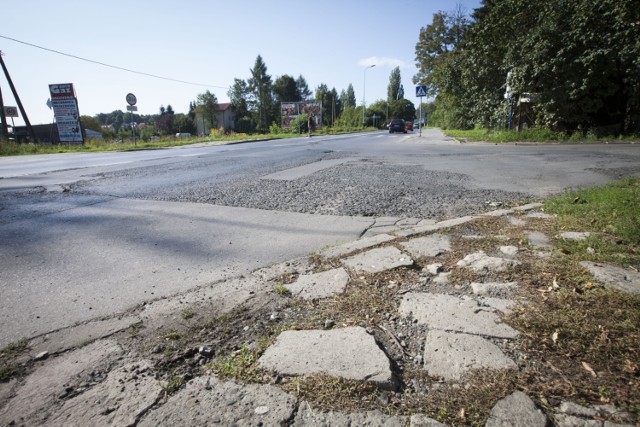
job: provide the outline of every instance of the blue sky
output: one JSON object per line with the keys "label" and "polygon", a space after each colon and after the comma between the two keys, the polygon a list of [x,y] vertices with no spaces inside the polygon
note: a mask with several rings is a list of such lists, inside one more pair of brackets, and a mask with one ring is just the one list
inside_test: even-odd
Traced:
{"label": "blue sky", "polygon": [[[412,78],[415,74],[415,46],[421,28],[429,24],[434,13],[440,10],[452,10],[458,2],[470,12],[480,4],[480,0],[402,0],[398,1],[358,0],[286,1],[282,0],[182,1],[131,1],[115,0],[107,2],[56,0],[21,0],[3,5],[0,35],[99,62],[155,75],[201,84],[193,85],[153,78],[82,61],[39,49],[0,37],[0,50],[32,124],[50,123],[53,113],[46,107],[50,83],[74,83],[81,115],[89,115],[126,109],[125,95],[130,92],[136,95],[140,114],[157,114],[161,105],[171,105],[176,112],[186,112],[190,101],[207,90],[215,93],[220,102],[228,102],[227,90],[235,78],[247,79],[258,54],[262,56],[273,79],[284,74],[304,76],[313,92],[321,82],[339,91],[353,84],[359,106],[362,101],[365,67],[373,64],[377,66],[366,71],[366,104],[385,98],[391,70],[399,65],[406,98],[417,102]],[[5,105],[16,105],[4,75],[0,75],[0,85]]]}

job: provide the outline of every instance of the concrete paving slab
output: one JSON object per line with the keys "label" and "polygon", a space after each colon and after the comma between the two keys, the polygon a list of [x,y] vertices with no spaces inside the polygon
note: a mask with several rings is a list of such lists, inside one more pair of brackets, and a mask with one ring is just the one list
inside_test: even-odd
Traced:
{"label": "concrete paving slab", "polygon": [[267,385],[246,384],[241,385],[233,382],[224,382],[211,377],[199,377],[186,384],[184,388],[173,396],[163,405],[157,409],[149,412],[137,426],[209,426],[213,425],[230,426],[284,426],[294,415],[297,399],[275,386]]}
{"label": "concrete paving slab", "polygon": [[507,298],[512,296],[516,291],[518,286],[517,282],[490,282],[484,283],[472,282],[471,287],[474,294],[481,296],[503,298]]}
{"label": "concrete paving slab", "polygon": [[393,427],[403,427],[406,425],[407,417],[401,416],[391,416],[382,414],[380,411],[374,411],[347,413],[332,411],[323,411],[312,408],[310,404],[306,401],[301,403],[300,407],[292,425],[294,427],[317,426],[370,426]]}
{"label": "concrete paving slab", "polygon": [[512,212],[515,212],[511,209],[499,209],[481,214],[481,216],[495,217],[499,217],[506,216],[514,213]]}
{"label": "concrete paving slab", "polygon": [[450,236],[446,235],[438,234],[433,234],[422,237],[411,239],[405,242],[401,242],[400,246],[414,258],[435,257],[451,250]]}
{"label": "concrete paving slab", "polygon": [[388,234],[379,234],[374,236],[361,239],[343,244],[338,246],[330,247],[319,252],[323,256],[329,258],[343,256],[355,251],[365,249],[385,243],[393,240],[396,238]]}
{"label": "concrete paving slab", "polygon": [[462,379],[471,369],[517,369],[516,364],[501,351],[496,345],[481,337],[467,334],[460,334],[434,330],[430,330],[427,334],[424,355],[424,367],[430,376],[441,377],[446,381],[456,381]]}
{"label": "concrete paving slab", "polygon": [[383,247],[370,250],[343,260],[344,265],[358,272],[376,273],[388,270],[402,266],[411,266],[414,262],[410,257],[394,247]]}
{"label": "concrete paving slab", "polygon": [[591,232],[564,232],[560,234],[561,238],[566,240],[577,241],[583,241],[587,239],[587,238],[591,236]]}
{"label": "concrete paving slab", "polygon": [[537,408],[532,400],[524,393],[517,391],[512,394],[498,401],[491,411],[490,416],[486,423],[485,427],[504,427],[508,426],[533,427],[546,427],[548,423],[547,417]]}
{"label": "concrete paving slab", "polygon": [[465,216],[463,217],[455,218],[443,221],[438,222],[434,225],[440,228],[446,228],[464,224],[474,220],[480,218],[480,216]]}
{"label": "concrete paving slab", "polygon": [[411,416],[410,421],[410,427],[446,427],[446,425],[439,422],[430,418],[423,414],[416,414]]}
{"label": "concrete paving slab", "polygon": [[509,222],[511,225],[519,227],[524,226],[526,225],[526,221],[523,220],[517,217],[509,216],[508,218]]}
{"label": "concrete paving slab", "polygon": [[423,225],[419,224],[418,226],[406,229],[403,229],[395,231],[394,234],[399,237],[411,237],[420,234],[436,231],[441,228],[434,224],[428,223]]}
{"label": "concrete paving slab", "polygon": [[531,212],[524,215],[528,218],[545,219],[551,219],[555,217],[553,215],[542,212]]}
{"label": "concrete paving slab", "polygon": [[519,251],[519,248],[515,246],[510,245],[506,245],[504,246],[500,246],[499,251],[503,254],[511,258],[515,257]]}
{"label": "concrete paving slab", "polygon": [[35,338],[29,342],[29,352],[32,357],[46,350],[50,354],[56,354],[72,348],[80,347],[90,341],[109,336],[119,331],[126,329],[131,325],[140,321],[140,318],[136,316],[124,316],[117,318],[96,320],[72,327],[60,330]]}
{"label": "concrete paving slab", "polygon": [[512,208],[516,211],[528,211],[539,208],[543,206],[543,203],[535,202],[527,204]]}
{"label": "concrete paving slab", "polygon": [[42,425],[47,414],[46,411],[67,387],[76,385],[86,380],[92,371],[99,371],[106,368],[110,362],[122,354],[122,349],[114,340],[101,340],[84,347],[62,355],[54,359],[49,359],[31,373],[25,380],[23,385],[17,388],[15,396],[0,411],[0,425],[8,425],[12,420],[18,424],[33,425]]}
{"label": "concrete paving slab", "polygon": [[373,337],[360,327],[351,327],[342,329],[322,330],[286,331],[280,334],[274,344],[268,348],[258,361],[259,365],[267,369],[273,370],[284,376],[295,376],[319,374],[327,374],[348,379],[372,382],[383,388],[390,389],[395,388],[389,360],[382,350],[378,347]]}
{"label": "concrete paving slab", "polygon": [[484,306],[490,307],[497,310],[503,312],[501,313],[507,314],[511,313],[511,309],[516,306],[516,302],[514,300],[508,299],[489,297],[482,297],[479,299],[479,303]]}
{"label": "concrete paving slab", "polygon": [[457,265],[461,267],[467,267],[480,274],[488,274],[492,272],[500,272],[505,271],[520,264],[520,262],[516,260],[497,257],[492,257],[481,251],[466,256],[464,259],[459,261]]}
{"label": "concrete paving slab", "polygon": [[593,276],[607,287],[619,290],[631,294],[636,295],[640,294],[640,273],[620,267],[608,264],[600,263],[596,263],[588,261],[584,261],[579,264],[589,270]]}
{"label": "concrete paving slab", "polygon": [[47,425],[56,426],[80,426],[101,425],[130,426],[135,425],[138,418],[152,407],[161,397],[163,393],[162,385],[156,380],[152,371],[152,362],[142,360],[137,362],[128,364],[115,370],[109,374],[106,380],[81,394],[65,402],[60,410],[53,414],[47,421]]}
{"label": "concrete paving slab", "polygon": [[460,332],[490,337],[514,339],[519,335],[516,330],[503,323],[494,311],[489,308],[484,309],[474,300],[451,295],[422,293],[407,293],[402,299],[399,310],[400,314],[404,316],[412,315],[420,324],[426,324],[429,328],[443,331]]}
{"label": "concrete paving slab", "polygon": [[344,268],[339,268],[319,273],[299,276],[295,283],[286,285],[293,296],[299,296],[305,299],[314,299],[325,298],[334,294],[343,293],[350,279],[349,275]]}

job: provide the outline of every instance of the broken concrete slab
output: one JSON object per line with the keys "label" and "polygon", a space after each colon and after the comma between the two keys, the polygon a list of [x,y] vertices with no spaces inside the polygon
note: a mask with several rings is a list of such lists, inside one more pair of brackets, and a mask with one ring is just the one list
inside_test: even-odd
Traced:
{"label": "broken concrete slab", "polygon": [[444,265],[441,263],[434,263],[426,266],[423,270],[430,274],[430,275],[435,276],[442,272]]}
{"label": "broken concrete slab", "polygon": [[443,221],[438,222],[434,225],[440,228],[446,228],[464,224],[477,219],[481,217],[478,216],[465,216],[463,217],[455,218]]}
{"label": "broken concrete slab", "polygon": [[564,232],[560,234],[561,238],[566,240],[577,241],[583,241],[587,239],[587,238],[591,236],[591,232]]}
{"label": "broken concrete slab", "polygon": [[552,247],[549,239],[544,233],[536,231],[529,231],[525,232],[530,246],[535,249],[549,249]]}
{"label": "broken concrete slab", "polygon": [[330,258],[343,256],[356,251],[369,248],[375,246],[394,240],[396,237],[386,234],[376,234],[378,235],[357,240],[337,246],[327,248],[320,251],[319,254],[325,257]]}
{"label": "broken concrete slab", "polygon": [[430,376],[440,377],[447,381],[456,381],[461,379],[470,371],[474,369],[492,369],[496,370],[517,368],[516,364],[501,351],[496,345],[481,337],[462,333],[453,333],[437,330],[430,330],[427,334],[424,355],[424,367]]}
{"label": "broken concrete slab", "polygon": [[344,268],[339,268],[319,273],[299,276],[295,282],[286,286],[293,296],[299,296],[305,299],[314,299],[325,298],[334,294],[343,293],[350,279],[349,275]]}
{"label": "broken concrete slab", "polygon": [[509,299],[488,297],[482,297],[478,300],[481,305],[493,308],[505,314],[510,314],[512,308],[516,306],[517,303],[513,300]]}
{"label": "broken concrete slab", "polygon": [[549,424],[547,418],[542,412],[526,394],[520,391],[515,392],[497,402],[491,412],[485,427],[497,427],[516,426],[527,427],[545,427]]}
{"label": "broken concrete slab", "polygon": [[343,264],[357,272],[376,273],[388,270],[402,266],[411,266],[414,262],[410,257],[394,247],[388,247],[376,248],[345,259],[343,260]]}
{"label": "broken concrete slab", "polygon": [[312,408],[310,404],[306,402],[301,402],[300,407],[292,425],[293,427],[314,426],[368,426],[401,427],[406,425],[407,417],[401,416],[392,416],[383,414],[379,411],[374,411],[347,413],[334,411],[323,411]]}
{"label": "broken concrete slab", "polygon": [[519,218],[511,216],[509,216],[508,219],[510,224],[517,227],[521,227],[526,225],[526,221],[523,220]]}
{"label": "broken concrete slab", "polygon": [[143,360],[125,365],[109,373],[106,380],[75,397],[64,402],[62,408],[46,420],[48,425],[111,425],[126,426],[135,425],[139,417],[150,409],[161,397],[164,392],[162,386],[155,378],[152,370],[153,366],[152,362]]}
{"label": "broken concrete slab", "polygon": [[410,254],[414,258],[435,257],[451,250],[450,238],[448,235],[436,234],[432,234],[423,237],[415,238],[409,240],[405,242],[401,242],[400,246]]}
{"label": "broken concrete slab", "polygon": [[423,414],[416,414],[411,416],[410,421],[410,427],[446,427],[446,425],[434,420]]}
{"label": "broken concrete slab", "polygon": [[515,257],[518,253],[519,252],[519,248],[515,246],[510,245],[506,245],[504,246],[500,246],[499,249],[501,253],[511,258]]}
{"label": "broken concrete slab", "polygon": [[449,277],[451,273],[452,272],[442,272],[435,276],[431,279],[432,283],[439,285],[445,285],[449,283]]}
{"label": "broken concrete slab", "polygon": [[554,217],[553,215],[542,212],[536,211],[538,212],[532,212],[528,213],[525,215],[527,218],[544,219],[553,219]]}
{"label": "broken concrete slab", "polygon": [[462,260],[457,263],[458,266],[470,268],[477,273],[482,274],[488,274],[494,272],[500,272],[505,271],[520,264],[517,260],[488,256],[483,250],[475,253],[468,255]]}
{"label": "broken concrete slab", "polygon": [[257,363],[264,368],[276,371],[281,375],[294,376],[324,374],[361,381],[370,381],[383,388],[394,389],[395,385],[390,367],[390,361],[383,351],[378,347],[373,337],[360,327],[350,327],[341,329],[325,330],[305,330],[297,331],[291,330],[280,333],[274,344],[270,346],[260,358]]}
{"label": "broken concrete slab", "polygon": [[524,211],[528,211],[539,208],[543,206],[543,204],[538,202],[533,202],[531,203],[519,206],[513,208],[515,212],[516,211],[520,211],[520,212]]}
{"label": "broken concrete slab", "polygon": [[233,382],[224,382],[212,377],[198,377],[190,382],[164,404],[157,409],[150,411],[137,425],[142,427],[166,425],[171,426],[207,426],[216,425],[229,426],[233,425],[242,426],[277,426],[286,425],[294,415],[297,399],[277,387],[269,385],[245,384],[240,385]]}
{"label": "broken concrete slab", "polygon": [[47,350],[48,354],[56,354],[72,348],[80,347],[90,341],[107,337],[119,331],[123,330],[140,321],[140,318],[136,316],[122,316],[115,318],[94,320],[86,323],[63,329],[32,339],[29,343],[29,352],[32,357]]}
{"label": "broken concrete slab", "polygon": [[500,217],[509,215],[513,213],[513,209],[499,209],[497,210],[491,211],[481,214],[481,216],[490,217]]}
{"label": "broken concrete slab", "polygon": [[442,227],[439,227],[433,223],[428,222],[424,224],[420,224],[415,227],[404,229],[398,230],[394,232],[394,235],[401,237],[411,237],[417,235],[435,231],[439,230]]}
{"label": "broken concrete slab", "polygon": [[636,295],[640,295],[640,273],[617,266],[602,263],[598,263],[587,261],[583,261],[579,264],[587,269],[597,280],[603,283],[606,287],[619,290],[631,294]]}
{"label": "broken concrete slab", "polygon": [[508,298],[512,296],[516,291],[518,286],[517,282],[490,282],[484,283],[472,282],[471,286],[473,293],[480,296],[502,298]]}
{"label": "broken concrete slab", "polygon": [[47,414],[47,410],[64,390],[67,386],[74,388],[78,384],[90,379],[90,373],[106,369],[111,362],[122,354],[122,348],[113,340],[100,340],[81,348],[45,361],[26,378],[23,385],[18,387],[13,398],[0,411],[0,425],[6,425],[13,421],[19,424],[32,425],[41,425]]}
{"label": "broken concrete slab", "polygon": [[460,332],[490,337],[514,339],[518,336],[518,331],[503,323],[493,309],[480,307],[476,300],[449,295],[441,294],[415,293],[407,293],[402,299],[399,310],[400,314],[404,316],[412,316],[421,324],[426,324],[429,328],[443,331]]}

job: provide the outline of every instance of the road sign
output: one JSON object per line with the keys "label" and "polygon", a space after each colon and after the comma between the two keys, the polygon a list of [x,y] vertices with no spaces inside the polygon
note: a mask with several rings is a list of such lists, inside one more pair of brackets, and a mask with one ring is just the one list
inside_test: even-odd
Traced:
{"label": "road sign", "polygon": [[128,104],[132,106],[136,104],[137,103],[137,99],[135,95],[131,93],[128,93],[126,96],[126,100]]}
{"label": "road sign", "polygon": [[126,107],[127,109],[127,111],[138,111],[138,110],[137,106],[130,105]]}
{"label": "road sign", "polygon": [[427,92],[426,85],[418,85],[420,86],[416,86],[416,97],[423,97],[427,96]]}
{"label": "road sign", "polygon": [[5,106],[4,109],[5,117],[19,117],[18,111],[17,107],[9,106]]}

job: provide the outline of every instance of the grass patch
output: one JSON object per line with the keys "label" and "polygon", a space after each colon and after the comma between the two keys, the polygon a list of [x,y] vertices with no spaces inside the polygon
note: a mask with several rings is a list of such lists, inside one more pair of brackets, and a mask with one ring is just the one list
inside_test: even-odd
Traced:
{"label": "grass patch", "polygon": [[228,378],[250,382],[263,382],[266,374],[263,370],[256,365],[256,363],[261,354],[266,350],[268,346],[274,342],[276,334],[262,337],[253,345],[245,345],[233,353],[221,356],[211,362],[210,369],[222,378]]}
{"label": "grass patch", "polygon": [[563,252],[581,260],[606,261],[640,268],[640,190],[640,178],[629,178],[601,187],[572,191],[547,201],[544,207],[546,211],[557,215],[556,224],[559,231],[584,231],[595,233],[586,241],[580,242],[562,241],[557,242]]}
{"label": "grass patch", "polygon": [[526,129],[519,132],[515,130],[503,130],[495,131],[484,129],[458,130],[452,129],[443,130],[445,135],[466,141],[481,141],[497,143],[518,142],[549,142],[553,143],[562,142],[631,142],[640,140],[637,136],[603,137],[599,137],[589,133],[584,135],[580,134],[568,135],[564,133],[545,129],[533,128],[535,129]]}
{"label": "grass patch", "polygon": [[6,382],[19,373],[19,369],[15,361],[17,357],[26,351],[28,344],[27,339],[21,339],[21,340],[11,343],[4,347],[0,352],[0,382]]}
{"label": "grass patch", "polygon": [[181,317],[186,320],[193,318],[195,316],[195,312],[190,308],[184,308],[181,313]]}
{"label": "grass patch", "polygon": [[167,332],[163,337],[165,340],[169,340],[174,341],[180,339],[180,335],[177,331],[173,330],[171,330]]}
{"label": "grass patch", "polygon": [[291,293],[289,289],[282,283],[278,282],[273,287],[273,291],[278,295],[283,296],[287,296],[291,295]]}

